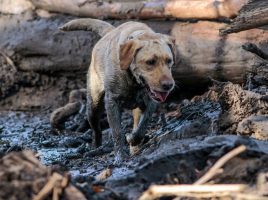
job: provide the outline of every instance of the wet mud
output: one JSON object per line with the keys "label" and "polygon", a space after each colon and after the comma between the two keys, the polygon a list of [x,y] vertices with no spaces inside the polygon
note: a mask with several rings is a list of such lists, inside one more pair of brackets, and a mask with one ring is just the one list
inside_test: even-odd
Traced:
{"label": "wet mud", "polygon": [[[91,129],[81,132],[75,131],[82,118],[79,114],[72,116],[66,121],[64,130],[57,132],[52,130],[49,119],[52,110],[34,111],[0,111],[0,153],[1,157],[13,151],[32,150],[41,162],[55,170],[70,172],[72,183],[89,199],[136,199],[152,184],[190,184],[197,180],[208,168],[208,163],[212,163],[232,149],[241,144],[246,145],[247,151],[229,162],[224,168],[226,172],[216,177],[214,181],[218,183],[243,183],[255,185],[257,177],[260,172],[267,172],[268,168],[267,157],[268,152],[267,129],[261,129],[262,138],[258,138],[253,131],[243,134],[240,122],[250,116],[260,114],[267,117],[267,103],[266,94],[244,90],[240,86],[229,83],[222,83],[222,85],[216,85],[207,92],[190,100],[177,101],[172,100],[161,107],[158,112],[153,115],[150,125],[147,130],[147,140],[142,146],[140,152],[120,165],[113,165],[113,159],[112,142],[110,138],[110,131],[105,116],[102,124],[104,140],[103,151],[99,151],[95,154],[92,145]],[[130,111],[124,111],[122,123],[127,133],[132,127],[132,117]],[[160,116],[160,112],[165,113],[165,123]]]}

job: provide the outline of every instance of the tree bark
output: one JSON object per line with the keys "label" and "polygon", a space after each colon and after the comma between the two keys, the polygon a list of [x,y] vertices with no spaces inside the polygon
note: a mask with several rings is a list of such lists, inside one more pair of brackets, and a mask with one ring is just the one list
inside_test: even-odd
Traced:
{"label": "tree bark", "polygon": [[238,17],[234,19],[234,21],[228,26],[221,30],[221,34],[226,34],[235,33],[246,30],[259,27],[266,25],[268,25],[268,1],[266,0],[252,0],[251,2],[242,7],[241,11],[239,13]]}
{"label": "tree bark", "polygon": [[172,28],[171,33],[176,39],[176,43],[177,45],[179,62],[174,70],[174,75],[175,79],[181,82],[187,89],[190,86],[197,87],[197,83],[204,84],[210,78],[223,81],[230,81],[234,83],[242,84],[246,82],[248,74],[255,73],[257,66],[266,65],[266,61],[255,55],[243,49],[242,46],[246,43],[256,43],[262,51],[267,53],[267,48],[266,48],[268,36],[268,32],[264,30],[254,29],[236,34],[225,36],[219,36],[218,31],[226,25],[224,23],[208,22],[202,21],[204,22],[192,23],[175,23]]}
{"label": "tree bark", "polygon": [[139,19],[166,18],[189,19],[209,19],[232,18],[236,16],[241,8],[248,0],[225,0],[221,1],[207,0],[202,0],[198,1],[194,0],[167,0],[135,1],[111,1],[105,0],[101,1],[73,0],[32,0],[33,4],[38,8],[50,11],[70,14],[76,16],[106,19],[124,19],[135,18]]}

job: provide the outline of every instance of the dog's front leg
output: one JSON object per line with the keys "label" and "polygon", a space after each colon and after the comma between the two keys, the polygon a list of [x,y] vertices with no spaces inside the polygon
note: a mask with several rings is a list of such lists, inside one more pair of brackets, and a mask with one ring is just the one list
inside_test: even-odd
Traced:
{"label": "dog's front leg", "polygon": [[115,158],[115,163],[119,163],[126,158],[127,154],[126,152],[127,150],[125,143],[125,140],[123,132],[121,125],[121,111],[119,106],[117,102],[116,103],[116,99],[112,94],[106,93],[105,96],[105,106],[107,114],[108,122],[112,131],[112,136],[114,144]]}
{"label": "dog's front leg", "polygon": [[155,111],[157,107],[157,104],[154,102],[150,100],[146,103],[146,107],[143,113],[142,114],[137,128],[133,130],[133,133],[127,135],[127,140],[130,145],[133,146],[139,145],[142,141],[144,139],[146,128],[150,119],[152,115]]}

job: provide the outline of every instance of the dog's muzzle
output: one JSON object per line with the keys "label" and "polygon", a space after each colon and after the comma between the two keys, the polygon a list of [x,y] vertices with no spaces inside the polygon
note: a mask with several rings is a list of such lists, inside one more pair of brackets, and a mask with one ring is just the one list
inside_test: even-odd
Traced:
{"label": "dog's muzzle", "polygon": [[151,99],[158,103],[163,103],[166,99],[168,96],[170,92],[169,91],[167,92],[162,92],[151,89],[149,85],[146,83],[145,79],[141,76],[139,76],[139,80],[140,84],[142,87],[146,88],[147,92]]}

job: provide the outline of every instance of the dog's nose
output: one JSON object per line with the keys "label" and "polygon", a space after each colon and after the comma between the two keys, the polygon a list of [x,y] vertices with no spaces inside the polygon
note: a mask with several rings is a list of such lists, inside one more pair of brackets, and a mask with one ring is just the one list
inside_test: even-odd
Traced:
{"label": "dog's nose", "polygon": [[162,88],[167,91],[171,89],[173,86],[173,81],[169,80],[165,80],[161,81]]}

